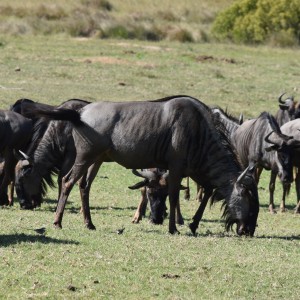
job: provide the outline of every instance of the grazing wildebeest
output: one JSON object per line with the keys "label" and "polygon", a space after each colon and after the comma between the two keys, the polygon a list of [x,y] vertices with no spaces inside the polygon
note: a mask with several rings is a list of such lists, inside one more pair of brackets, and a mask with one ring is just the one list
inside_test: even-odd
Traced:
{"label": "grazing wildebeest", "polygon": [[[52,119],[67,120],[71,121],[74,126],[73,134],[76,150],[76,157],[75,162],[68,174],[62,179],[62,188],[56,213],[55,226],[61,227],[63,212],[69,194],[73,186],[84,174],[93,163],[99,166],[105,161],[114,161],[129,169],[143,169],[156,167],[169,170],[168,190],[170,205],[169,232],[173,234],[177,231],[175,220],[175,212],[178,201],[181,181],[183,177],[188,176],[205,188],[206,194],[213,194],[213,200],[224,200],[224,216],[227,231],[236,223],[238,234],[254,235],[259,209],[257,187],[248,168],[241,174],[242,169],[233,150],[225,129],[222,123],[215,120],[210,110],[205,104],[194,98],[187,96],[172,96],[153,101],[131,102],[98,102],[87,105],[79,111],[68,109],[59,109],[45,105],[44,109],[28,109],[27,114],[32,115],[47,116]],[[87,202],[82,209],[89,209]],[[88,175],[85,181],[92,183]]]}
{"label": "grazing wildebeest", "polygon": [[13,203],[8,201],[7,190],[8,185],[14,180],[14,168],[16,163],[16,159],[14,155],[14,151],[23,150],[26,146],[29,141],[31,137],[33,126],[31,120],[26,118],[19,114],[11,111],[0,110],[0,153],[5,161],[4,166],[3,172],[3,176],[0,187],[0,205],[12,205]]}
{"label": "grazing wildebeest", "polygon": [[[280,129],[282,133],[289,136],[293,136],[294,139],[298,141],[298,146],[293,147],[291,153],[292,165],[296,168],[295,187],[296,187],[297,203],[295,210],[295,213],[300,213],[300,171],[299,173],[300,164],[300,119],[296,119],[283,124]],[[283,213],[286,209],[285,204],[285,200],[290,188],[290,184],[283,184],[283,193],[280,209]],[[274,214],[275,210],[274,199],[273,194],[270,193],[270,201],[269,205],[270,209]],[[270,184],[272,184],[275,191],[276,172],[272,178]]]}
{"label": "grazing wildebeest", "polygon": [[[47,185],[53,188],[54,184],[52,177],[53,174],[58,174],[58,182],[59,190],[60,192],[61,179],[70,169],[75,159],[75,151],[76,151],[72,135],[72,127],[69,122],[61,121],[51,121],[47,120],[47,127],[44,133],[40,138],[39,143],[32,141],[23,156],[16,165],[16,192],[20,203],[26,203],[28,206],[41,201],[47,190]],[[78,109],[90,103],[86,101],[77,99],[69,99],[57,107]]]}
{"label": "grazing wildebeest", "polygon": [[[133,189],[141,189],[141,199],[132,221],[132,223],[139,223],[140,220],[142,220],[142,216],[144,216],[148,201],[149,201],[150,205],[150,220],[155,224],[162,224],[165,216],[166,216],[166,199],[168,195],[168,179],[169,171],[157,168],[149,168],[151,169],[133,170],[132,171],[136,176],[144,178],[144,180],[128,188]],[[184,224],[183,218],[180,209],[180,205],[177,205],[176,218],[176,223],[182,225]],[[181,185],[181,191],[187,188]]]}
{"label": "grazing wildebeest", "polygon": [[[231,137],[233,134],[239,127],[243,122],[243,118],[242,114],[241,114],[239,119],[238,119],[224,111],[223,109],[218,106],[214,106],[210,108],[215,117],[219,118],[219,121],[223,124],[229,135]],[[197,193],[196,200],[201,201],[203,197],[203,192],[204,194],[203,188],[199,185],[197,183]],[[189,199],[190,197],[189,182],[189,178],[187,178],[187,189],[185,193],[185,199]]]}
{"label": "grazing wildebeest", "polygon": [[[268,113],[264,112],[257,118],[246,121],[235,131],[232,137],[233,143],[237,151],[242,164],[245,168],[251,162],[257,166],[256,179],[258,183],[262,169],[271,170],[272,176],[278,174],[280,179],[284,183],[290,183],[292,180],[292,169],[291,150],[300,143],[293,138],[282,133],[274,117]],[[272,193],[273,186],[269,184],[270,193]]]}
{"label": "grazing wildebeest", "polygon": [[[13,204],[14,186],[14,179],[11,179],[11,181],[8,185],[7,189],[8,203]],[[2,182],[4,175],[5,160],[4,159],[1,155],[0,158],[0,182]]]}
{"label": "grazing wildebeest", "polygon": [[[44,118],[36,118],[31,118],[33,125],[32,134],[29,141],[26,146],[22,150],[27,153],[32,153],[35,149],[39,143],[49,124],[49,120]],[[29,202],[29,199],[23,198],[18,196],[20,207],[24,209],[31,209],[41,205],[41,197],[33,197]],[[22,109],[24,104],[29,105],[36,103],[32,100],[23,98],[16,101],[10,108],[11,111],[16,112],[22,115]],[[17,194],[20,195],[20,190],[19,185],[16,190]],[[16,153],[14,155],[18,158],[22,157]],[[13,183],[14,186],[14,180]]]}

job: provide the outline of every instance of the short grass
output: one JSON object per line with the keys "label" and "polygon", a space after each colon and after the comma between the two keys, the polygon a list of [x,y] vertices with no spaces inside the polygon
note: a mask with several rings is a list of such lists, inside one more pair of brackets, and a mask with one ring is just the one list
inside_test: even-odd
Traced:
{"label": "short grass", "polygon": [[[113,163],[103,165],[92,187],[91,194],[91,213],[97,231],[88,231],[83,227],[78,188],[74,187],[65,211],[62,230],[55,230],[52,226],[57,195],[57,190],[50,190],[41,208],[34,211],[20,211],[17,202],[13,208],[0,209],[1,230],[0,235],[0,298],[7,299],[250,299],[298,299],[300,246],[300,218],[292,213],[296,200],[293,189],[288,201],[288,212],[274,215],[268,214],[268,172],[264,172],[259,187],[261,206],[255,238],[238,238],[233,232],[225,233],[219,204],[207,209],[197,237],[192,237],[187,226],[198,205],[194,200],[182,201],[182,209],[186,224],[179,229],[182,234],[175,236],[167,235],[167,220],[163,226],[150,225],[147,218],[138,225],[130,223],[139,199],[139,192],[126,188],[138,180],[127,170]],[[278,108],[277,97],[283,90],[299,99],[299,52],[295,49],[281,49],[262,47],[242,47],[218,44],[186,44],[172,43],[126,42],[119,40],[73,39],[65,36],[43,37],[17,37],[1,36],[0,41],[0,104],[2,109],[6,109],[18,99],[24,97],[50,104],[58,104],[67,99],[75,97],[94,101],[98,100],[121,101],[154,99],[168,95],[187,94],[198,98],[208,104],[217,104],[236,115],[243,112],[246,118],[254,117],[264,110],[274,113]],[[48,229],[44,236],[37,235],[32,229],[44,226]],[[281,187],[277,182],[276,205],[280,203]],[[117,235],[116,230],[125,226],[123,235]]]}

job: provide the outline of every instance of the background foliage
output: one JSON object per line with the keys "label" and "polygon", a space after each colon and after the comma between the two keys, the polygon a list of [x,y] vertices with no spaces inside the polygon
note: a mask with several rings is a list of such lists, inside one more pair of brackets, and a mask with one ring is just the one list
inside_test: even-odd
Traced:
{"label": "background foliage", "polygon": [[228,39],[238,43],[263,43],[268,42],[274,45],[281,46],[287,46],[298,45],[300,41],[300,0],[280,0],[276,1],[268,0],[243,0],[234,2],[233,4],[218,15],[214,22],[212,30],[216,37],[222,40]]}

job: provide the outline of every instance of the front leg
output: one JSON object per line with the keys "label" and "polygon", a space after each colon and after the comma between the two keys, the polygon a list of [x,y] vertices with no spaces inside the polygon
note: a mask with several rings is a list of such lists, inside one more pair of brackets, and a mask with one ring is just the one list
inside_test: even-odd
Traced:
{"label": "front leg", "polygon": [[200,205],[193,218],[193,222],[189,224],[189,227],[195,237],[196,233],[196,231],[202,218],[202,217],[208,201],[212,194],[212,190],[210,189],[205,189],[204,192],[204,198],[203,196],[201,203],[200,201]]}
{"label": "front leg", "polygon": [[132,223],[138,224],[142,219],[143,214],[145,216],[146,207],[147,207],[148,200],[146,196],[146,188],[144,187],[140,189],[141,191],[141,197],[140,202],[138,206],[134,216],[132,220]]}
{"label": "front leg", "polygon": [[269,186],[269,193],[270,197],[269,202],[269,209],[270,213],[274,214],[276,213],[275,208],[274,202],[274,198],[275,184],[276,180],[277,172],[275,172],[271,171]]}

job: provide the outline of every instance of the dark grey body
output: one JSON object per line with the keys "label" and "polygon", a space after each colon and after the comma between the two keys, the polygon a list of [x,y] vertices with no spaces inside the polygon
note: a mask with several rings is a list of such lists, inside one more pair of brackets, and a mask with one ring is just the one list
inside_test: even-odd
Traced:
{"label": "dark grey body", "polygon": [[[281,132],[279,127],[274,117],[267,113],[262,113],[258,118],[245,121],[235,132],[232,137],[232,141],[236,149],[243,167],[246,167],[251,162],[257,165],[259,169],[271,170],[278,173],[280,178],[284,182],[290,182],[292,179],[292,168],[290,156],[290,151],[292,146],[290,146],[289,137],[285,137]],[[274,142],[271,143],[265,140],[265,137],[272,132],[270,136]],[[259,180],[259,174],[257,180]]]}
{"label": "dark grey body", "polygon": [[6,193],[8,184],[13,180],[14,176],[14,168],[16,163],[16,159],[14,155],[14,151],[21,150],[25,148],[31,137],[32,133],[33,125],[31,120],[26,118],[19,114],[11,111],[0,110],[0,153],[5,160],[3,177],[1,182],[0,191],[0,205],[7,205],[13,203],[8,203],[7,193]]}
{"label": "dark grey body", "polygon": [[57,109],[49,107],[29,112],[57,119],[70,120],[74,125],[73,135],[77,153],[74,165],[70,171],[63,179],[63,184],[58,206],[55,224],[60,227],[65,203],[72,188],[78,179],[82,177],[88,168],[94,163],[100,166],[105,161],[115,161],[127,168],[136,169],[156,167],[169,170],[169,180],[168,191],[170,202],[170,217],[169,230],[172,234],[177,231],[175,224],[175,210],[178,200],[181,180],[185,176],[189,176],[204,187],[215,191],[214,198],[218,200],[225,199],[225,207],[226,227],[228,228],[234,223],[238,223],[238,233],[254,234],[258,213],[258,200],[256,184],[251,180],[251,175],[246,172],[240,176],[242,170],[231,147],[223,125],[219,122],[215,122],[208,107],[196,99],[186,96],[174,96],[155,101],[135,102],[100,102],[87,105],[79,112]]}
{"label": "dark grey body", "polygon": [[[292,160],[292,165],[296,168],[296,172],[295,183],[297,199],[297,203],[295,211],[296,213],[300,213],[300,174],[299,170],[300,166],[300,147],[294,147],[292,150],[291,154]],[[300,142],[300,119],[297,119],[290,121],[281,126],[281,130],[283,134],[290,136],[293,136],[294,139]],[[286,208],[285,205],[285,201],[286,195],[289,190],[290,186],[283,185],[283,195],[280,207],[281,211],[284,212]],[[274,207],[275,209],[273,195],[272,193],[270,196],[270,203],[269,208],[271,212],[274,212]],[[275,189],[275,184],[276,176],[274,176],[272,183],[274,185],[273,189]]]}
{"label": "dark grey body", "polygon": [[[69,171],[73,164],[76,156],[76,150],[74,144],[72,133],[73,126],[69,122],[63,121],[51,121],[51,122],[44,120],[47,124],[47,128],[41,137],[38,143],[31,142],[28,147],[27,151],[25,151],[29,159],[23,158],[18,162],[16,169],[16,192],[19,199],[20,203],[26,203],[29,207],[31,203],[40,202],[47,190],[47,185],[54,186],[54,183],[52,179],[52,174],[58,174],[58,179],[59,193],[61,189],[61,178]],[[71,99],[58,106],[60,108],[79,109],[88,104],[89,102],[77,99]]]}

